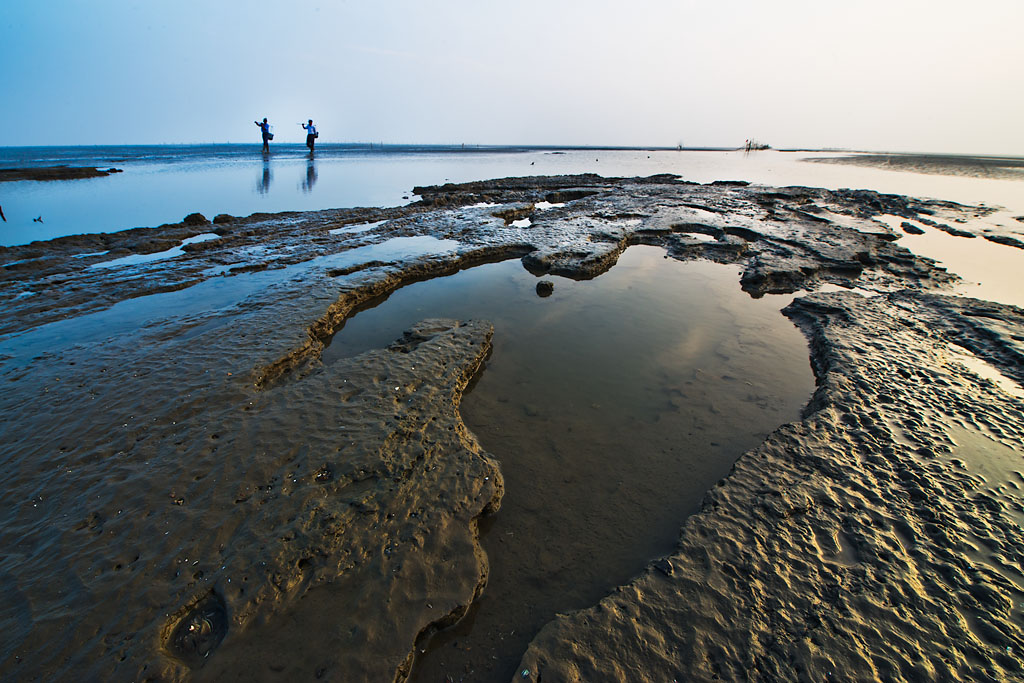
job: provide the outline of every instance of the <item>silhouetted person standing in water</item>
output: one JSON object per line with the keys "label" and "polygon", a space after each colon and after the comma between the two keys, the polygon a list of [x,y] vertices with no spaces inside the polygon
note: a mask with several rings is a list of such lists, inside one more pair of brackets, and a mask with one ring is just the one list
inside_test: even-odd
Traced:
{"label": "silhouetted person standing in water", "polygon": [[314,151],[315,139],[319,136],[314,125],[312,119],[308,119],[308,124],[299,124],[307,131],[306,144],[311,153]]}
{"label": "silhouetted person standing in water", "polygon": [[269,152],[269,140],[273,140],[273,135],[270,131],[270,126],[266,117],[264,117],[262,123],[258,121],[254,121],[255,124],[260,127],[262,135],[263,150],[264,154]]}

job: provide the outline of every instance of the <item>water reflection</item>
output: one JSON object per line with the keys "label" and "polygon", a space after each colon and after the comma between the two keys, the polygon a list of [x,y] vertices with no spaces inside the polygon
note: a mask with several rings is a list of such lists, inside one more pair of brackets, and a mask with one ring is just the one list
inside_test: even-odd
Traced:
{"label": "water reflection", "polygon": [[311,150],[307,161],[305,177],[300,186],[303,192],[307,193],[311,192],[317,180],[317,173],[314,154]]}
{"label": "water reflection", "polygon": [[[674,172],[695,183],[737,178],[761,184],[867,188],[883,192],[1003,206],[1015,216],[1024,214],[1020,182],[919,174],[846,165],[805,163],[800,159],[832,156],[836,153],[785,153],[768,150],[744,157],[742,152],[686,151],[605,151],[597,165],[590,150],[501,149],[481,150],[394,148],[368,150],[362,145],[316,145],[316,172],[329,167],[330,173],[316,180],[316,192],[302,192],[301,177],[310,151],[303,145],[276,145],[272,157],[275,170],[294,166],[296,183],[270,189],[266,180],[259,192],[252,178],[255,160],[264,158],[250,145],[54,148],[0,148],[0,166],[16,167],[59,164],[122,168],[125,172],[102,178],[50,183],[28,181],[0,183],[0,203],[10,223],[0,222],[0,244],[9,245],[86,232],[104,232],[177,221],[189,213],[247,215],[256,211],[271,212],[358,206],[397,206],[408,202],[409,189],[414,186],[526,175],[552,175],[597,172],[619,176],[644,176]],[[45,224],[28,220],[43,213]]]}
{"label": "water reflection", "polygon": [[324,364],[389,344],[413,323],[426,317],[485,318],[494,324],[492,356],[459,408],[463,419],[482,446],[500,461],[506,488],[499,514],[480,523],[481,539],[490,563],[489,581],[470,618],[434,636],[418,655],[412,680],[434,683],[457,671],[468,680],[512,680],[519,658],[534,634],[557,613],[589,606],[675,546],[681,521],[698,508],[705,492],[726,475],[739,454],[759,443],[775,426],[794,419],[814,387],[803,336],[778,310],[788,299],[752,299],[737,288],[735,268],[707,262],[677,263],[656,247],[630,246],[611,270],[588,282],[550,276],[539,281],[514,260],[475,267],[451,276],[412,284],[348,319],[321,356]]}
{"label": "water reflection", "polygon": [[270,160],[268,155],[264,155],[263,161],[262,174],[260,178],[257,182],[256,189],[259,194],[266,194],[270,188],[272,177],[270,166]]}

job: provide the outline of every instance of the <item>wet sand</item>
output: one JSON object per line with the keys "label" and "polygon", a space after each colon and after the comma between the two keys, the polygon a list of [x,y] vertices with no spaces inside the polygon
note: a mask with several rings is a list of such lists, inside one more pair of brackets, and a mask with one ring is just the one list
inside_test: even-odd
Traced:
{"label": "wet sand", "polygon": [[[1022,643],[1021,444],[1024,322],[1021,309],[935,293],[956,284],[957,277],[899,246],[902,233],[877,217],[962,224],[988,209],[867,192],[684,183],[671,176],[622,180],[579,176],[501,180],[416,190],[424,201],[408,207],[188,220],[175,226],[54,240],[0,251],[0,370],[8,494],[2,512],[0,583],[5,598],[0,675],[25,679],[249,680],[285,677],[393,681],[409,674],[418,641],[463,616],[486,586],[490,566],[478,540],[480,519],[498,519],[504,490],[500,453],[478,441],[459,414],[464,394],[493,345],[492,326],[482,320],[425,320],[388,346],[324,365],[320,356],[351,312],[413,281],[451,274],[469,265],[516,257],[534,274],[600,278],[630,245],[656,245],[676,260],[705,259],[737,266],[739,288],[752,296],[838,286],[872,293],[839,292],[802,295],[786,311],[807,337],[818,388],[799,420],[781,427],[745,454],[682,526],[678,547],[588,609],[559,616],[534,637],[516,670],[516,680],[764,680],[1019,678]],[[90,267],[130,253],[157,253],[211,231],[218,238],[187,244],[182,256],[115,268]]]}

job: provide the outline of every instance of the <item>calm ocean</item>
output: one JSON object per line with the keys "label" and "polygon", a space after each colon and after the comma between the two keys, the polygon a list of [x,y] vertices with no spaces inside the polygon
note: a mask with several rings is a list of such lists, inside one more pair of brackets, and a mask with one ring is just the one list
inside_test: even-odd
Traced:
{"label": "calm ocean", "polygon": [[[313,159],[303,145],[274,145],[266,158],[257,144],[212,145],[0,148],[0,168],[65,165],[120,169],[124,172],[91,180],[0,182],[0,203],[7,220],[0,223],[0,245],[17,245],[72,234],[106,232],[178,222],[194,211],[211,218],[222,213],[237,215],[364,206],[398,206],[415,200],[414,186],[515,176],[593,173],[605,176],[644,176],[671,172],[691,181],[742,180],[775,186],[800,185],[831,188],[856,188],[1004,208],[983,221],[1012,230],[1021,226],[1013,217],[1024,216],[1024,185],[1021,181],[938,175],[849,165],[808,163],[808,159],[837,156],[830,152],[764,152],[573,148],[396,146],[340,144],[319,146]],[[1019,274],[1024,263],[1022,251],[980,240],[964,240],[933,230],[923,236],[908,236],[900,242],[916,252],[939,260],[969,281],[984,285],[969,292],[1008,303],[1024,304]]]}
{"label": "calm ocean", "polygon": [[399,146],[322,145],[311,160],[304,145],[274,145],[268,158],[262,155],[258,144],[220,145],[72,147],[0,147],[0,168],[65,165],[123,169],[123,173],[100,178],[65,181],[25,181],[0,183],[0,203],[8,221],[0,224],[0,245],[21,244],[71,234],[112,231],[177,222],[189,213],[247,215],[254,213],[362,206],[394,206],[413,201],[413,186],[513,176],[576,173],[595,173],[605,176],[643,176],[672,172],[699,183],[733,178],[774,185],[805,185],[832,188],[851,187],[956,200],[1007,204],[1016,196],[1018,207],[1024,213],[1024,187],[1015,182],[922,175],[850,166],[805,163],[803,159],[835,154],[769,151],[747,154],[731,151],[706,151]]}

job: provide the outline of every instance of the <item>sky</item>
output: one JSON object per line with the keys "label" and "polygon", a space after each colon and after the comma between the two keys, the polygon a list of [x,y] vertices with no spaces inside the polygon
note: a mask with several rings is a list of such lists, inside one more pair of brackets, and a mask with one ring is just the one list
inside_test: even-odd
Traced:
{"label": "sky", "polygon": [[303,142],[301,123],[312,117],[321,132],[319,142],[512,145],[739,146],[749,137],[776,147],[1024,155],[1024,1],[1020,0],[773,0],[629,0],[556,0],[408,2],[404,0],[308,2],[297,5],[261,0],[3,0],[0,16],[0,146],[251,142],[260,138],[253,120],[268,117],[278,142]]}

